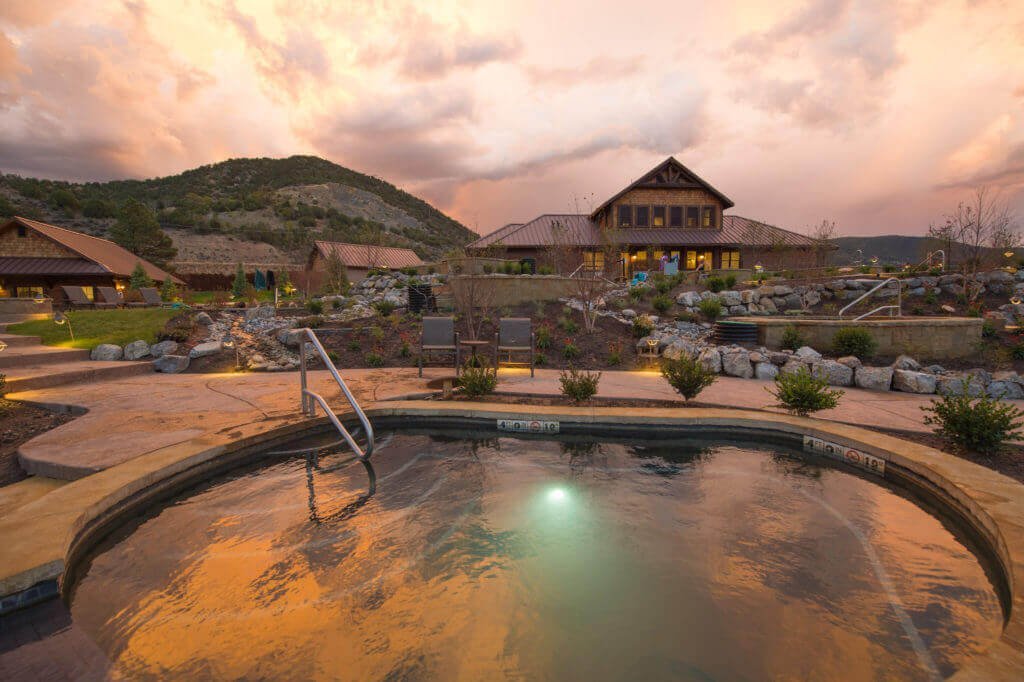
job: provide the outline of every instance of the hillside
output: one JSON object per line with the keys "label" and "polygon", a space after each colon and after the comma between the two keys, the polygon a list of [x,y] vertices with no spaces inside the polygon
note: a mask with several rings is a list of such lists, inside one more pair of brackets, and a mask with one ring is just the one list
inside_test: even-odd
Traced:
{"label": "hillside", "polygon": [[7,175],[0,177],[0,217],[19,214],[103,237],[120,207],[129,197],[150,204],[182,253],[178,260],[215,260],[225,257],[225,248],[203,250],[203,243],[233,245],[227,252],[237,259],[265,262],[301,261],[313,239],[384,244],[411,248],[428,261],[477,237],[470,230],[424,201],[383,180],[357,172],[317,157],[295,156],[283,159],[258,158],[234,159],[165,177],[145,180],[123,180],[100,183],[71,183]]}

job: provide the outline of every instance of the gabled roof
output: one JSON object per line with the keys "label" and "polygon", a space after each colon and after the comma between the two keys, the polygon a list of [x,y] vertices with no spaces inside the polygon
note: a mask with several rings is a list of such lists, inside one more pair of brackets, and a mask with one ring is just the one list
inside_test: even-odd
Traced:
{"label": "gabled roof", "polygon": [[722,208],[727,209],[735,206],[731,200],[673,157],[669,157],[665,160],[596,208],[590,215],[595,218],[599,213],[628,192],[635,189],[702,189],[712,194],[722,202]]}
{"label": "gabled roof", "polygon": [[482,248],[491,244],[495,243],[510,234],[523,225],[523,223],[509,223],[488,234],[481,237],[467,245],[467,248]]}
{"label": "gabled roof", "polygon": [[[722,217],[722,229],[696,228],[638,228],[609,230],[609,237],[622,245],[651,245],[700,246],[704,245],[778,247],[812,247],[817,243],[812,238],[781,228],[743,217],[727,215]],[[587,215],[555,215],[547,214],[505,232],[499,239],[488,240],[491,234],[470,244],[465,248],[472,250],[495,244],[515,248],[542,248],[555,242],[555,229],[563,229],[559,242],[585,247],[599,247],[602,243],[600,227]]]}
{"label": "gabled roof", "polygon": [[384,267],[393,269],[422,265],[423,261],[411,249],[370,245],[320,241],[314,242],[314,252],[318,252],[327,259],[332,251],[337,253],[343,263],[348,267],[361,268]]}
{"label": "gabled roof", "polygon": [[19,224],[43,236],[101,267],[104,273],[125,277],[129,277],[137,263],[141,263],[143,268],[151,279],[163,281],[169,278],[180,285],[185,282],[111,241],[41,222],[21,217],[15,217],[4,223],[0,230],[12,224]]}

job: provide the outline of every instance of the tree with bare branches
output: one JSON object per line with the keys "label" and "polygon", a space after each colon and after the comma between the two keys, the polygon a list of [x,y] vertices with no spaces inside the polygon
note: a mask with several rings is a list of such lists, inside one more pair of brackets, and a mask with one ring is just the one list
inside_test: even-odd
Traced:
{"label": "tree with bare branches", "polygon": [[451,278],[450,283],[454,305],[462,322],[464,323],[469,340],[476,340],[480,338],[483,325],[492,312],[496,289],[489,277],[475,274],[465,274]]}

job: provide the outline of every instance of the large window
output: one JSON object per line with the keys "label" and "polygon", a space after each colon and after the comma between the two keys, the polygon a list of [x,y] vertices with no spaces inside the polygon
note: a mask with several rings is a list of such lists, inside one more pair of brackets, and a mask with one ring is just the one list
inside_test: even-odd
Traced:
{"label": "large window", "polygon": [[691,206],[686,208],[686,222],[685,226],[688,228],[694,228],[698,226],[699,212],[699,207]]}
{"label": "large window", "polygon": [[698,267],[703,269],[705,271],[710,271],[713,267],[713,253],[710,251],[705,251],[697,255],[697,261]]}
{"label": "large window", "polygon": [[20,286],[15,288],[15,296],[18,298],[32,298],[44,296],[44,290],[42,286]]}
{"label": "large window", "polygon": [[641,228],[649,227],[649,207],[645,206],[635,206],[635,221],[636,227]]}
{"label": "large window", "polygon": [[652,209],[652,227],[665,227],[666,210],[666,206],[654,206]]}
{"label": "large window", "polygon": [[626,205],[619,205],[617,209],[617,227],[624,228],[632,227],[632,206]]}
{"label": "large window", "polygon": [[584,267],[587,269],[598,272],[603,272],[605,267],[604,254],[602,251],[584,251]]}
{"label": "large window", "polygon": [[697,265],[697,253],[694,249],[686,251],[685,268],[689,270],[694,270]]}
{"label": "large window", "polygon": [[715,207],[702,207],[702,219],[701,226],[705,228],[711,228],[716,227],[715,222]]}
{"label": "large window", "polygon": [[669,227],[683,227],[683,207],[679,206],[673,206],[669,208]]}
{"label": "large window", "polygon": [[740,269],[740,252],[737,250],[723,250],[721,254],[721,269]]}

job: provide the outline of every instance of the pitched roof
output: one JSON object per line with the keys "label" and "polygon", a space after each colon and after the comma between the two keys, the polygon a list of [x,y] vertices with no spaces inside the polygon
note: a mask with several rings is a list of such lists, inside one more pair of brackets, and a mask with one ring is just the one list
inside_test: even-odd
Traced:
{"label": "pitched roof", "polygon": [[[811,247],[816,243],[812,238],[781,228],[743,217],[730,215],[722,217],[722,229],[644,228],[618,229],[609,232],[617,243],[637,245],[674,245],[693,246],[710,245],[733,246],[772,246]],[[472,250],[495,244],[510,247],[529,247],[538,248],[550,245],[555,241],[555,226],[564,230],[562,241],[584,247],[599,247],[602,242],[599,226],[587,215],[556,215],[546,214],[505,232],[499,239],[489,240],[490,234],[470,244],[466,248]]]}
{"label": "pitched roof", "polygon": [[[64,228],[21,217],[15,217],[3,224],[4,228],[13,223],[20,224],[57,243],[71,251],[103,268],[103,272],[128,278],[137,263],[141,263],[143,268],[151,279],[162,281],[170,278],[177,283],[184,284],[181,280],[124,248],[110,241]],[[53,274],[69,274],[63,272]]]}
{"label": "pitched roof", "polygon": [[718,198],[723,204],[723,209],[732,208],[734,204],[730,199],[673,157],[669,157],[635,181],[597,207],[590,215],[594,218],[603,210],[628,192],[637,188],[672,189],[703,189]]}
{"label": "pitched roof", "polygon": [[509,223],[502,227],[486,235],[485,235],[470,243],[467,247],[480,248],[484,247],[496,242],[523,225],[523,223]]}
{"label": "pitched roof", "polygon": [[383,267],[394,269],[405,267],[422,265],[423,261],[411,249],[370,245],[320,241],[314,243],[314,248],[326,259],[332,251],[336,252],[343,263],[348,267],[362,268]]}
{"label": "pitched roof", "polygon": [[0,274],[9,275],[105,275],[109,272],[100,265],[92,261],[78,258],[22,257],[0,257]]}

